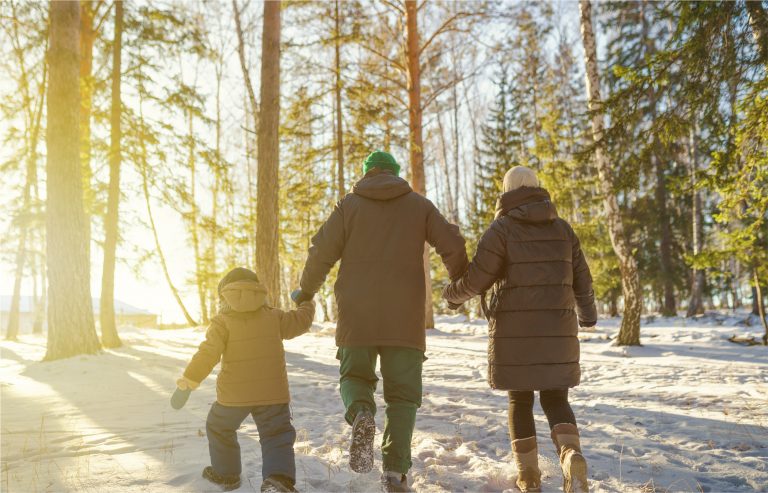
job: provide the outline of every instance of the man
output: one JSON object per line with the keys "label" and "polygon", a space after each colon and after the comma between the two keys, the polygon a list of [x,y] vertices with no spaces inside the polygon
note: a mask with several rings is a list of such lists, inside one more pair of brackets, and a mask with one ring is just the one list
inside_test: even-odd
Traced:
{"label": "man", "polygon": [[341,263],[335,287],[339,316],[336,333],[337,357],[340,361],[340,393],[346,409],[345,420],[352,425],[352,440],[350,448],[350,468],[357,473],[369,472],[373,466],[374,415],[376,410],[373,394],[378,380],[375,370],[377,358],[381,358],[386,415],[382,446],[383,468],[382,482],[386,491],[409,491],[406,475],[412,464],[410,447],[417,409],[422,403],[422,366],[425,349],[425,310],[426,292],[423,260],[425,241],[436,248],[453,281],[461,276],[468,264],[464,240],[456,226],[449,223],[429,200],[412,190],[407,181],[399,177],[400,166],[390,154],[377,150],[368,156],[363,165],[364,176],[335,208],[329,218],[314,237],[298,290],[292,295],[297,302],[311,299],[325,280],[330,269],[341,258]]}

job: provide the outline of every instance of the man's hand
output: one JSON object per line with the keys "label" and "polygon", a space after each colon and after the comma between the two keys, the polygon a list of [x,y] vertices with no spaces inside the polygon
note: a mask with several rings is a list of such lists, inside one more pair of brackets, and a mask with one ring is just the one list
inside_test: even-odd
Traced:
{"label": "man's hand", "polygon": [[300,289],[295,289],[291,294],[291,299],[298,305],[306,301],[311,301],[315,294],[308,294],[304,292]]}

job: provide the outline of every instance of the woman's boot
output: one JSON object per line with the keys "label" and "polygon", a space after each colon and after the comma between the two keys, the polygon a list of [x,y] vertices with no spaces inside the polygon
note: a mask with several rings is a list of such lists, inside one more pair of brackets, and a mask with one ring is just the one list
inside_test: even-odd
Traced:
{"label": "woman's boot", "polygon": [[518,476],[516,480],[516,486],[522,493],[531,492],[541,492],[541,473],[538,467],[538,453],[536,436],[520,439],[512,440],[512,449],[514,458],[518,471]]}
{"label": "woman's boot", "polygon": [[580,444],[578,430],[575,424],[568,423],[561,423],[554,426],[552,430],[552,438],[559,455],[564,480],[563,487],[564,492],[569,493],[588,493],[589,489],[587,479],[587,466],[586,461],[582,454]]}

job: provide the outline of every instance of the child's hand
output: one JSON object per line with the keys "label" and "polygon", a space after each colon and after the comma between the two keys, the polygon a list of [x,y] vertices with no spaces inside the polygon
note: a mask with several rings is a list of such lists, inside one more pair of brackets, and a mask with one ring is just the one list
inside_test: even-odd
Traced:
{"label": "child's hand", "polygon": [[183,376],[176,381],[177,387],[181,390],[195,390],[199,386],[199,382],[195,382]]}

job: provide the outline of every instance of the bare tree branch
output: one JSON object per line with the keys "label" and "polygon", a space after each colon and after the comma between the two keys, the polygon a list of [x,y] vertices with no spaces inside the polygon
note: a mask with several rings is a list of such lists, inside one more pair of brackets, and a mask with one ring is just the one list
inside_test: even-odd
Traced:
{"label": "bare tree branch", "polygon": [[258,118],[259,110],[258,103],[256,99],[247,64],[245,56],[245,47],[241,22],[240,11],[237,4],[237,0],[232,0],[238,43],[237,49],[242,72],[243,72],[244,81],[247,91],[252,113],[254,118]]}

